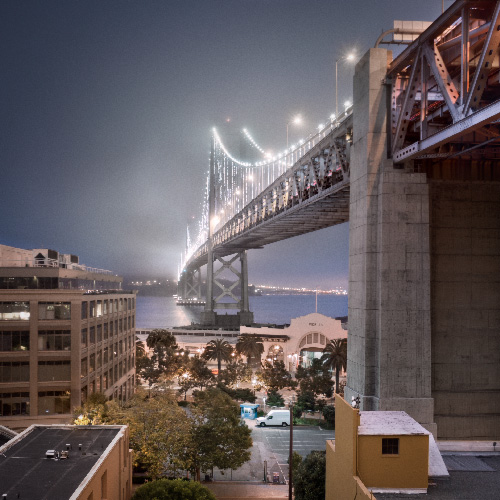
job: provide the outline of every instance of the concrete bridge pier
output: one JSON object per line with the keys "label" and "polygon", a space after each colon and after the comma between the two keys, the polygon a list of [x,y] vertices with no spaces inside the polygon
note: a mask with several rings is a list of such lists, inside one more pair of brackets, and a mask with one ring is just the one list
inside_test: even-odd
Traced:
{"label": "concrete bridge pier", "polygon": [[351,150],[349,219],[350,223],[349,262],[349,324],[346,398],[349,402],[352,396],[360,396],[362,410],[404,410],[432,432],[436,433],[433,400],[431,393],[431,329],[429,215],[429,189],[425,175],[394,165],[387,152],[391,98],[390,87],[385,84],[387,68],[393,53],[384,49],[370,49],[357,65],[354,79],[353,142]]}

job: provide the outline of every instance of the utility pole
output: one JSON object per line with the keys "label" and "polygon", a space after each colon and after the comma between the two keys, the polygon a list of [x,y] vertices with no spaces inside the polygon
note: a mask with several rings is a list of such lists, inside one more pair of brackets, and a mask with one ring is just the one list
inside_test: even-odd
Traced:
{"label": "utility pole", "polygon": [[290,403],[289,409],[290,413],[290,432],[289,453],[289,500],[292,500],[293,478],[293,403]]}

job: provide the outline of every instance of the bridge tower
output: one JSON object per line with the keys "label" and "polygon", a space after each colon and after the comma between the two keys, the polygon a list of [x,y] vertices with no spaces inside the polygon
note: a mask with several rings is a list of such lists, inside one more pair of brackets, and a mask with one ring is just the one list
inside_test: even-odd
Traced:
{"label": "bridge tower", "polygon": [[[253,313],[249,310],[248,287],[248,276],[247,253],[244,248],[227,258],[217,255],[217,250],[214,246],[213,236],[215,224],[215,136],[212,140],[210,164],[208,208],[208,238],[207,242],[208,250],[205,308],[201,315],[201,325],[237,328],[241,325],[250,325],[253,321]],[[236,314],[217,315],[216,309],[237,310]],[[238,259],[240,264],[239,269],[233,265]],[[214,270],[215,261],[221,266]],[[233,277],[229,279],[229,286],[227,282],[228,274]],[[216,295],[215,286],[221,292]],[[237,294],[239,289],[239,297]]]}
{"label": "bridge tower", "polygon": [[373,48],[356,65],[354,83],[353,138],[350,169],[350,203],[348,356],[346,398],[360,396],[363,410],[404,410],[440,438],[496,440],[500,434],[500,263],[500,83],[498,79],[500,44],[500,1],[487,3],[465,0],[455,3],[393,62],[390,51]]}

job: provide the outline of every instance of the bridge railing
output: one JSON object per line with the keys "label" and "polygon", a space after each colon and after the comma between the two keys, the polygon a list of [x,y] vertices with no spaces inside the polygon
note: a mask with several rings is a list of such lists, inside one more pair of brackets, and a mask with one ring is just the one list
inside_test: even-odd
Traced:
{"label": "bridge railing", "polygon": [[[332,119],[316,133],[310,136],[297,148],[290,153],[290,158],[296,153],[301,153],[292,166],[283,172],[239,211],[215,227],[215,231],[212,242],[214,246],[220,246],[237,236],[272,217],[276,216],[306,200],[320,194],[344,181],[348,176],[348,163],[345,158],[345,150],[349,145],[345,139],[347,131],[347,120],[352,114],[352,108],[348,108],[337,120]],[[208,252],[208,244],[204,241],[190,256],[186,263],[187,265],[198,260]],[[344,137],[343,141],[338,141],[338,134]]]}

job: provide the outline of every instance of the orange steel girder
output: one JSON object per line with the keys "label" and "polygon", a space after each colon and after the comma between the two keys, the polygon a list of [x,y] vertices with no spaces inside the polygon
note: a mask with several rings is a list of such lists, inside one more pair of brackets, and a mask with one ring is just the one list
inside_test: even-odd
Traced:
{"label": "orange steel girder", "polygon": [[411,159],[428,158],[446,158],[454,156],[476,157],[500,160],[499,148],[500,136],[500,71],[499,56],[500,34],[500,1],[461,0],[456,2],[441,16],[389,66],[387,82],[392,87],[391,114],[392,129],[390,150],[395,164]]}

